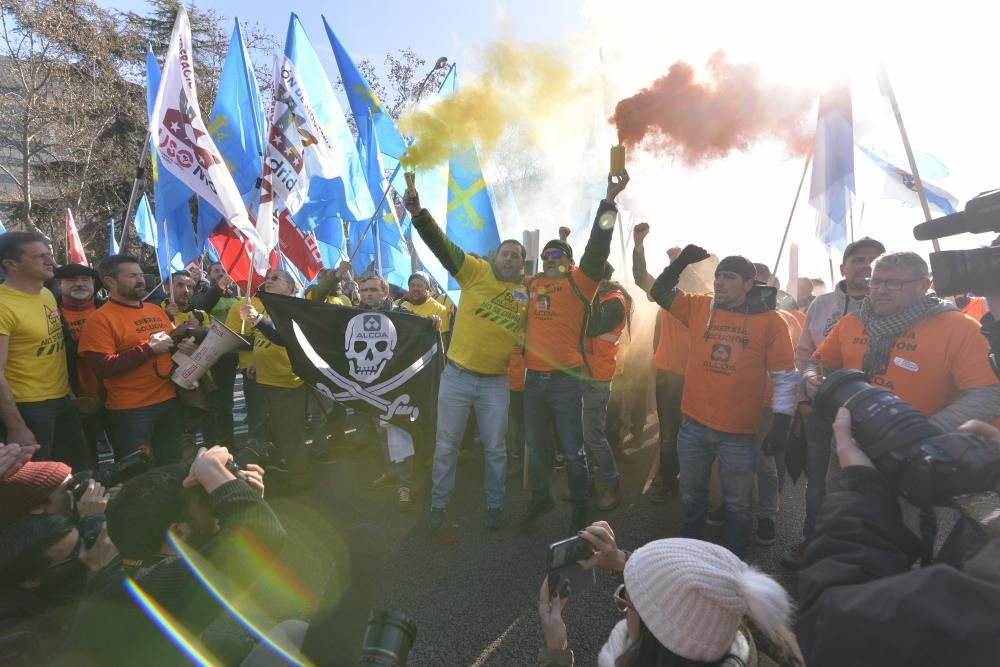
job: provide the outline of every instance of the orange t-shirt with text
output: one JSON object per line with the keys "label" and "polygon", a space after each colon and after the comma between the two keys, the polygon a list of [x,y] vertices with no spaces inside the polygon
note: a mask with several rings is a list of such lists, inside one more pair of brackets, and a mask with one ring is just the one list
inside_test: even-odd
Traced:
{"label": "orange t-shirt with text", "polygon": [[713,429],[724,433],[747,434],[756,432],[763,407],[769,371],[794,370],[793,350],[786,323],[775,310],[750,315],[717,309],[712,312],[712,297],[678,292],[669,311],[688,327],[690,347],[681,408],[683,415]]}
{"label": "orange t-shirt with text", "polygon": [[[926,416],[931,416],[952,403],[962,391],[997,384],[997,378],[988,364],[989,345],[975,320],[957,311],[948,311],[917,322],[913,327],[896,338],[886,373],[868,378],[873,385],[884,387],[912,405]],[[863,324],[857,315],[852,314],[840,320],[814,354],[814,358],[826,369],[854,368],[861,369],[868,341]]]}
{"label": "orange t-shirt with text", "polygon": [[[169,333],[174,328],[165,312],[153,304],[143,303],[141,307],[133,307],[109,301],[87,319],[83,327],[79,348],[79,353],[94,352],[104,354],[121,353],[147,342],[151,334],[158,332]],[[109,409],[120,410],[151,406],[176,397],[174,383],[168,378],[173,369],[169,354],[161,354],[149,358],[132,370],[104,379],[107,396],[106,405]]]}
{"label": "orange t-shirt with text", "polygon": [[[81,397],[99,397],[102,392],[101,382],[90,366],[88,360],[79,354],[76,360],[77,379]],[[62,306],[61,313],[71,337],[75,342],[79,343],[84,323],[98,309],[94,303],[90,302],[89,306],[78,310]]]}
{"label": "orange t-shirt with text", "polygon": [[[567,278],[552,280],[539,273],[529,284],[529,297],[527,311],[525,367],[535,371],[546,371],[575,369],[583,367],[583,357],[580,350],[581,334],[584,324],[585,307],[592,302],[597,292],[599,282],[592,279],[577,267],[571,267]],[[586,304],[572,287],[570,280],[574,280]]]}

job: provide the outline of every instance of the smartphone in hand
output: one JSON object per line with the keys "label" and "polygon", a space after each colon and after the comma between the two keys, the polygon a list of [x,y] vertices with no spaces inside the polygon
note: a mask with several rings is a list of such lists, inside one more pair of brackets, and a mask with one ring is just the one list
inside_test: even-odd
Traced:
{"label": "smartphone in hand", "polygon": [[589,559],[593,553],[589,543],[578,536],[575,536],[549,545],[547,561],[550,596],[555,596],[557,591],[561,598],[571,593],[578,595],[593,586],[596,582],[596,572],[592,569],[588,571],[583,569],[577,562]]}

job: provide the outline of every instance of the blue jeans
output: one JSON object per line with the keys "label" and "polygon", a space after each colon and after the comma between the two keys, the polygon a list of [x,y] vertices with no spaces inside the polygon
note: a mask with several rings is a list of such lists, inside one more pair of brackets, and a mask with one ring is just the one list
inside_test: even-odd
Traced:
{"label": "blue jeans", "polygon": [[551,423],[555,426],[557,442],[561,445],[568,471],[570,495],[574,503],[585,505],[588,499],[589,471],[583,439],[583,423],[582,380],[567,373],[557,372],[539,372],[528,370],[524,395],[525,435],[530,457],[529,477],[532,501],[543,501],[550,498],[550,483],[554,457],[554,443],[549,436]]}
{"label": "blue jeans", "polygon": [[83,433],[81,420],[76,405],[67,395],[61,398],[32,402],[17,403],[17,408],[21,416],[41,447],[32,459],[38,461],[54,460],[68,463],[74,472],[92,467]]}
{"label": "blue jeans", "polygon": [[608,440],[605,429],[611,392],[611,382],[584,381],[582,386],[583,408],[583,436],[587,454],[592,456],[601,469],[601,473],[607,485],[615,487],[619,485],[619,474],[615,459]]}
{"label": "blue jeans", "polygon": [[829,421],[823,419],[814,411],[805,418],[805,425],[807,444],[807,478],[805,523],[803,529],[804,539],[809,540],[813,536],[817,514],[827,490],[827,473],[831,457],[832,425]]}
{"label": "blue jeans", "polygon": [[745,558],[750,550],[752,531],[752,496],[756,450],[756,434],[730,434],[717,431],[685,417],[678,435],[678,455],[680,463],[680,487],[682,499],[682,536],[703,540],[706,515],[708,510],[709,481],[713,460],[718,456],[724,508],[726,512],[726,546],[740,558]]}
{"label": "blue jeans", "polygon": [[407,457],[401,461],[391,461],[388,443],[389,433],[388,427],[378,429],[382,447],[384,466],[384,471],[387,476],[397,480],[402,486],[407,486],[412,478],[414,463],[414,456],[412,455]]}
{"label": "blue jeans", "polygon": [[454,489],[458,452],[471,411],[474,410],[484,451],[485,479],[485,491],[488,508],[502,508],[505,494],[506,470],[506,436],[509,395],[507,375],[485,376],[462,370],[449,362],[440,377],[436,437],[432,478],[432,508],[445,509]]}
{"label": "blue jeans", "polygon": [[137,450],[144,445],[149,446],[156,466],[180,462],[182,458],[182,426],[180,412],[176,398],[145,407],[120,410],[108,410],[111,419],[112,439],[116,457],[121,458]]}

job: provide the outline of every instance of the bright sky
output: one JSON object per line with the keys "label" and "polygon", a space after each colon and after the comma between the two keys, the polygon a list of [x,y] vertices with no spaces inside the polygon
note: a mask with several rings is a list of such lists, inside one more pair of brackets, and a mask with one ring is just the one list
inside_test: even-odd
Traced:
{"label": "bright sky", "polygon": [[[608,106],[585,115],[577,109],[565,109],[567,126],[575,127],[581,116],[606,117],[617,99],[628,96],[665,73],[672,62],[683,58],[699,68],[715,50],[724,49],[732,62],[758,62],[767,77],[820,88],[839,71],[852,75],[855,122],[874,126],[873,140],[891,153],[902,154],[898,133],[875,87],[875,65],[886,62],[914,148],[934,155],[951,173],[935,183],[965,201],[976,194],[1000,186],[1000,172],[992,162],[1000,147],[994,120],[1000,116],[1000,102],[995,83],[1000,47],[994,33],[1000,8],[989,8],[990,3],[956,0],[947,4],[865,0],[684,3],[630,0],[507,0],[500,2],[429,0],[421,2],[381,1],[375,13],[371,3],[343,2],[331,5],[326,16],[354,56],[380,62],[386,51],[409,46],[431,63],[442,54],[461,65],[465,83],[479,67],[477,47],[497,39],[544,43],[578,66],[583,79],[599,81],[597,50],[603,50]],[[789,158],[779,146],[760,144],[741,154],[689,169],[662,157],[630,155],[632,183],[622,201],[636,217],[653,224],[650,248],[699,243],[719,255],[739,253],[772,265],[803,167],[803,158]],[[875,235],[892,248],[930,252],[930,244],[914,242],[909,230],[923,219],[919,208],[906,208],[893,201],[871,201],[855,205],[855,235]],[[297,10],[330,72],[335,72],[317,8],[257,0],[201,2],[225,15],[267,24],[283,40],[290,8]],[[800,242],[804,273],[829,278],[825,256],[814,240],[814,212],[808,205],[808,179],[793,222],[790,240]],[[582,243],[583,223],[529,208],[521,210],[523,227],[542,227],[542,239],[554,236],[557,225],[566,224],[579,230],[572,239]],[[944,249],[979,246],[990,238],[965,235],[942,240]],[[559,146],[549,146],[550,163],[567,174],[583,173],[578,164],[558,164]],[[112,0],[114,8],[143,11],[141,0]],[[662,263],[650,251],[650,269],[657,271]],[[779,267],[777,274],[786,282],[787,268]],[[610,146],[614,134],[602,128]],[[606,161],[606,149],[593,153]]]}

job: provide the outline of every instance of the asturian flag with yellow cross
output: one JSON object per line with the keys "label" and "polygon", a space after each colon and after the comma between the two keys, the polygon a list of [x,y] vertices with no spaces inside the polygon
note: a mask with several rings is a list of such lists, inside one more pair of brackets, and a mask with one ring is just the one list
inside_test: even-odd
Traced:
{"label": "asturian flag with yellow cross", "polygon": [[[446,234],[452,241],[466,252],[471,252],[485,257],[499,246],[500,239],[493,198],[482,172],[475,147],[471,145],[464,150],[452,152],[449,168]],[[449,289],[458,289],[458,284],[449,275]],[[455,89],[458,86],[456,73]]]}

